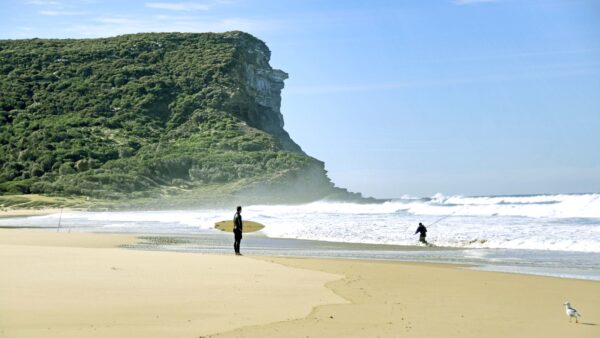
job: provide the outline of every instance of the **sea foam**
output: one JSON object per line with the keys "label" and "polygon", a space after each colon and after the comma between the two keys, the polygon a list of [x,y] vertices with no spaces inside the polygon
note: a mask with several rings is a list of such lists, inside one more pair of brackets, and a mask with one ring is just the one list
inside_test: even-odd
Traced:
{"label": "sea foam", "polygon": [[[299,205],[258,205],[244,206],[243,218],[263,223],[266,227],[261,232],[269,237],[362,243],[412,245],[418,244],[414,232],[418,223],[422,222],[429,228],[427,240],[439,246],[470,248],[496,248],[588,252],[600,252],[600,194],[509,196],[446,196],[437,194],[428,198],[405,197],[381,203],[363,204],[322,201]],[[152,233],[194,233],[200,230],[210,231],[216,222],[233,217],[234,209],[202,209],[173,211],[83,212],[65,213],[61,215],[40,216],[17,220],[1,219],[0,225],[55,226],[60,218],[62,227],[96,231]]]}

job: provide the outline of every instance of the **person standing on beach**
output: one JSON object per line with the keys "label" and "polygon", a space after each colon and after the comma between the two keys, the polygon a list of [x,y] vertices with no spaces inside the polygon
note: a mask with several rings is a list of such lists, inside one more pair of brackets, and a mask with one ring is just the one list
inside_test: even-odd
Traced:
{"label": "person standing on beach", "polygon": [[241,206],[237,206],[235,216],[234,214],[233,222],[234,244],[235,255],[241,255],[240,250],[240,246],[242,238],[243,227],[243,223],[241,214],[242,208]]}
{"label": "person standing on beach", "polygon": [[426,238],[427,228],[421,223],[419,223],[419,225],[415,233],[415,234],[420,233],[419,241],[422,243],[425,243],[423,244],[428,245],[428,241],[427,243]]}

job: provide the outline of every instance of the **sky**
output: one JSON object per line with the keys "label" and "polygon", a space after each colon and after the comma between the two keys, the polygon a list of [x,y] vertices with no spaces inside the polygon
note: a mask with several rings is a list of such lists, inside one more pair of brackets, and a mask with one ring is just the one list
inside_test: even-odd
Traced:
{"label": "sky", "polygon": [[52,0],[10,1],[0,0],[0,39],[45,38],[90,38],[142,32],[194,32],[244,30],[265,41],[272,51],[271,66],[290,73],[281,97],[285,128],[306,153],[323,161],[334,184],[368,196],[388,198],[407,196],[456,195],[496,195],[600,192],[600,0],[469,0],[371,1],[264,0],[148,1]]}

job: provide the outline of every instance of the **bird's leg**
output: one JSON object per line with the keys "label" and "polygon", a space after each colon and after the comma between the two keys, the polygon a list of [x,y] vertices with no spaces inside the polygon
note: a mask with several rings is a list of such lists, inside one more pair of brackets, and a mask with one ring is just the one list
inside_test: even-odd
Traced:
{"label": "bird's leg", "polygon": [[578,320],[577,316],[575,319],[576,319],[576,323],[579,323]]}

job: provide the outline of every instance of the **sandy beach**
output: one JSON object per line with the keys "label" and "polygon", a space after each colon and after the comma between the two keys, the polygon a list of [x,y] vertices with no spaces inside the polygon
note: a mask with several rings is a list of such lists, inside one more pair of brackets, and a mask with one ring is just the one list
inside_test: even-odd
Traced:
{"label": "sandy beach", "polygon": [[328,282],[344,277],[316,271],[307,271],[244,257],[172,253],[126,250],[113,246],[135,242],[135,236],[44,232],[27,230],[4,230],[0,233],[0,337],[196,337],[249,325],[259,325],[305,317],[317,305],[347,302],[323,286]]}
{"label": "sandy beach", "polygon": [[[307,318],[268,325],[246,328],[222,334],[217,337],[281,337],[282,332],[290,333],[287,337],[499,337],[600,337],[600,282],[466,270],[450,265],[369,261],[273,258],[265,258],[269,261],[306,269],[342,274],[346,278],[327,284],[337,294],[349,300],[350,304],[318,306]],[[570,323],[562,305],[565,300],[570,300],[585,315],[579,319],[581,324]]]}
{"label": "sandy beach", "polygon": [[[468,270],[463,267],[436,264],[375,261],[233,256],[132,250],[116,247],[136,242],[135,236],[117,234],[59,233],[44,231],[0,229],[0,337],[195,337],[206,336],[229,337],[527,337],[600,337],[600,282]],[[569,323],[562,305],[568,299],[583,315],[579,324]]]}
{"label": "sandy beach", "polygon": [[[0,218],[19,217],[36,216],[40,216],[54,214],[59,214],[62,210],[59,208],[52,208],[30,209],[26,209],[18,208],[14,209],[10,208],[2,208],[0,211]],[[63,209],[63,212],[71,211],[71,209]]]}

